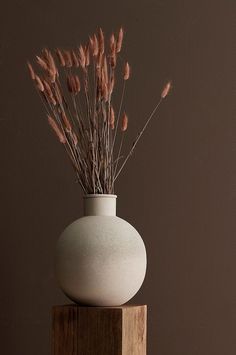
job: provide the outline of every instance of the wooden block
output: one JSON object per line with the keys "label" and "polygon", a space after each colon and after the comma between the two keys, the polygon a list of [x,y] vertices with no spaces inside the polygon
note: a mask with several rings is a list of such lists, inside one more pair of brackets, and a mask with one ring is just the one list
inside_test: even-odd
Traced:
{"label": "wooden block", "polygon": [[91,307],[74,305],[54,306],[52,310],[52,355],[146,355],[146,335],[147,309],[147,305],[126,305],[118,307]]}

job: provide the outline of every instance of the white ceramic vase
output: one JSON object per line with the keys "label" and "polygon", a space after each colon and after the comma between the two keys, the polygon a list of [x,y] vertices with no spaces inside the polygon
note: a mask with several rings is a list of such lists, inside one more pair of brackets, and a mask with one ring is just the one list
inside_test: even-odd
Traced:
{"label": "white ceramic vase", "polygon": [[94,306],[118,306],[127,302],[135,295],[142,285],[146,271],[146,253],[145,246],[141,237],[134,227],[124,220],[116,216],[116,195],[99,195],[88,195],[84,197],[84,216],[71,224],[64,230],[58,241],[56,252],[56,275],[60,286],[64,293],[72,300],[78,303]]}

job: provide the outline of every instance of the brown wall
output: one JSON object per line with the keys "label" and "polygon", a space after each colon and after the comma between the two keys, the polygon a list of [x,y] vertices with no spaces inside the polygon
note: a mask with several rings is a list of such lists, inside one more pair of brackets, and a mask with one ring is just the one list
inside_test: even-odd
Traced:
{"label": "brown wall", "polygon": [[172,94],[162,106],[159,119],[155,118],[117,184],[118,214],[136,226],[144,238],[148,255],[148,270],[145,283],[133,302],[147,303],[149,307],[148,339],[149,355],[236,355],[236,303],[235,180],[236,124],[233,115],[233,57],[232,53],[234,1],[153,0],[143,1],[44,1],[21,0],[12,2],[1,10],[0,48],[1,52],[0,159],[1,232],[0,243],[1,262],[0,267],[1,290],[0,295],[0,353],[4,355],[49,355],[50,309],[52,305],[67,302],[56,285],[53,274],[53,256],[56,240],[64,227],[81,215],[81,191],[75,183],[72,170],[60,147],[48,129],[40,103],[33,89],[24,63],[43,46],[69,46],[84,40],[100,24],[106,32],[117,29],[121,23],[126,29],[126,55],[131,63],[133,76],[127,92],[126,106],[130,119],[129,137],[131,141],[154,105],[164,81],[168,78],[173,78],[174,88]]}

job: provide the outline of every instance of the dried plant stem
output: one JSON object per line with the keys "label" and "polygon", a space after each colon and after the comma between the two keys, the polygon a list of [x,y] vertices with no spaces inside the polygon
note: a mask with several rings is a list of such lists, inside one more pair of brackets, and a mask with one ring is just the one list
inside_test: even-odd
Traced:
{"label": "dried plant stem", "polygon": [[118,172],[115,176],[114,179],[114,183],[122,171],[128,160],[131,156],[136,146],[142,135],[147,127],[153,116],[158,109],[163,99],[162,100],[162,96],[159,101],[148,118],[142,129],[135,140],[130,151],[129,152],[121,166]]}
{"label": "dried plant stem", "polygon": [[126,85],[126,81],[123,81],[123,85],[121,97],[119,108],[117,119],[116,123],[114,136],[112,144],[111,154],[113,154],[113,150],[115,145],[116,138],[119,124],[121,112],[123,104],[124,97]]}
{"label": "dried plant stem", "polygon": [[[116,163],[114,171],[114,176],[116,176],[116,174],[118,166],[119,161],[121,157],[121,153],[123,145],[125,134],[125,132],[122,132],[120,143],[120,144],[117,156]],[[114,180],[113,183],[114,185]]]}

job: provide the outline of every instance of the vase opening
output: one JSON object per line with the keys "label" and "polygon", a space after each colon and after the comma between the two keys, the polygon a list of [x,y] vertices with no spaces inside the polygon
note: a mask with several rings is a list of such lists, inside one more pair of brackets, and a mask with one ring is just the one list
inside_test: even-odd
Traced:
{"label": "vase opening", "polygon": [[112,194],[89,194],[84,196],[84,216],[116,216],[116,202],[117,196]]}

